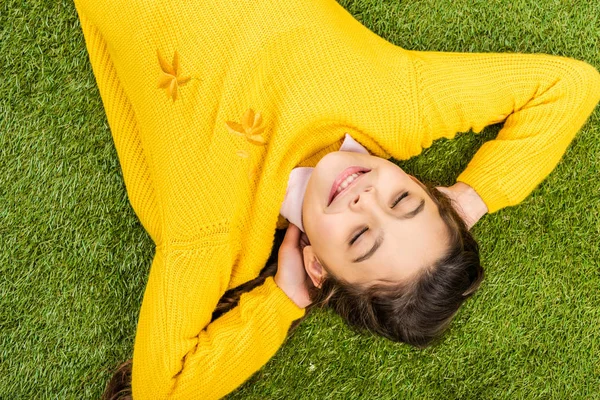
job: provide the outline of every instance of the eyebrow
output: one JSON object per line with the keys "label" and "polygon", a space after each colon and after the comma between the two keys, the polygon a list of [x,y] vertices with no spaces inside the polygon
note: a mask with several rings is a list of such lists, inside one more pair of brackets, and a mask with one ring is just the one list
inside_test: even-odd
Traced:
{"label": "eyebrow", "polygon": [[[351,261],[354,263],[358,263],[366,260],[370,258],[382,244],[384,239],[383,232],[376,239],[374,244],[371,249],[367,251],[364,255],[358,257]],[[397,219],[402,220],[410,219],[414,217],[418,214],[424,209],[425,201],[426,200],[422,199],[419,205],[414,210],[396,217]]]}

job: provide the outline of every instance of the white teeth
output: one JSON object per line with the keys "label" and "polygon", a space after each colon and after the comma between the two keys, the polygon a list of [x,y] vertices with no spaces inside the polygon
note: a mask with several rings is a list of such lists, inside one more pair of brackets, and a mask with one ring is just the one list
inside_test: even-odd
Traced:
{"label": "white teeth", "polygon": [[341,192],[344,189],[355,179],[359,176],[359,173],[355,173],[349,176],[338,186],[337,193]]}

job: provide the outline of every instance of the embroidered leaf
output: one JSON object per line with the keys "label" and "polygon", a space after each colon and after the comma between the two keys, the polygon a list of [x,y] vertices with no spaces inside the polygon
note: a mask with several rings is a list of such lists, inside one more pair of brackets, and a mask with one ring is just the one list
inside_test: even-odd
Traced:
{"label": "embroidered leaf", "polygon": [[167,96],[172,98],[173,102],[177,99],[179,86],[182,86],[189,82],[191,78],[190,76],[178,76],[180,70],[179,57],[177,50],[174,53],[172,65],[171,65],[162,57],[161,52],[157,50],[158,59],[162,72],[159,78],[158,87],[166,90]]}
{"label": "embroidered leaf", "polygon": [[247,136],[248,141],[249,141],[254,144],[262,145],[266,143],[265,142],[264,138],[260,135],[251,135]]}
{"label": "embroidered leaf", "polygon": [[262,134],[262,132],[267,128],[263,126],[253,130],[252,133],[254,135],[258,135]]}
{"label": "embroidered leaf", "polygon": [[231,121],[226,121],[226,126],[229,131],[234,134],[244,137],[244,131],[242,126],[238,123]]}
{"label": "embroidered leaf", "polygon": [[236,153],[239,157],[244,158],[248,158],[249,154],[247,151],[243,150],[238,150]]}
{"label": "embroidered leaf", "polygon": [[189,76],[184,76],[186,77],[181,77],[177,78],[178,85],[182,86],[183,85],[187,83],[191,80],[191,77]]}
{"label": "embroidered leaf", "polygon": [[173,79],[173,76],[169,74],[163,72],[160,78],[159,77],[159,82],[158,87],[163,89],[168,87],[171,83]]}
{"label": "embroidered leaf", "polygon": [[175,79],[173,79],[170,86],[169,90],[170,90],[173,101],[175,101],[177,97],[177,93],[178,89],[177,80]]}
{"label": "embroidered leaf", "polygon": [[159,61],[162,71],[166,73],[171,75],[175,75],[175,73],[173,69],[169,63],[164,59],[160,53],[161,52],[157,50],[158,57]]}
{"label": "embroidered leaf", "polygon": [[174,51],[173,62],[173,75],[176,76],[178,75],[179,67],[179,56],[177,50]]}
{"label": "embroidered leaf", "polygon": [[257,112],[254,118],[253,124],[252,125],[253,127],[257,127],[261,125],[262,123],[262,116],[261,112]]}
{"label": "embroidered leaf", "polygon": [[254,112],[252,109],[248,109],[242,118],[242,126],[243,126],[246,133],[250,135],[252,128],[254,121]]}
{"label": "embroidered leaf", "polygon": [[226,121],[227,129],[232,133],[245,137],[251,144],[260,145],[264,145],[266,142],[262,134],[265,131],[266,127],[262,126],[262,116],[260,112],[256,113],[250,108],[244,113],[241,119],[241,124],[231,121]]}

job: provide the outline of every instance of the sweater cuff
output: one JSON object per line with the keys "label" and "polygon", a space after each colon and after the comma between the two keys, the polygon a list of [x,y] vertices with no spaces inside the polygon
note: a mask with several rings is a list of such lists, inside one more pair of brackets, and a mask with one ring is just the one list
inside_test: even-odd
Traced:
{"label": "sweater cuff", "polygon": [[468,167],[457,177],[457,182],[462,182],[472,187],[481,198],[487,207],[490,214],[495,212],[507,206],[511,205],[510,199],[505,194],[497,180],[497,178],[492,172],[486,173],[485,171],[477,170]]}
{"label": "sweater cuff", "polygon": [[259,286],[255,290],[257,294],[265,296],[264,298],[265,304],[269,304],[279,314],[282,319],[287,319],[290,323],[295,320],[303,317],[305,313],[305,309],[298,307],[274,281],[273,277],[268,277],[263,285]]}

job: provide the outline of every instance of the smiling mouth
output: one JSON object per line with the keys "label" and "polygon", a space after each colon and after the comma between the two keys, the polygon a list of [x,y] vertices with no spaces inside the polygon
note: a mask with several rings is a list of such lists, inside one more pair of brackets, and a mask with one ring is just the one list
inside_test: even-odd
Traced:
{"label": "smiling mouth", "polygon": [[337,196],[343,193],[350,187],[364,174],[370,171],[370,169],[358,166],[353,166],[347,168],[338,175],[334,181],[331,189],[327,206],[329,206]]}

